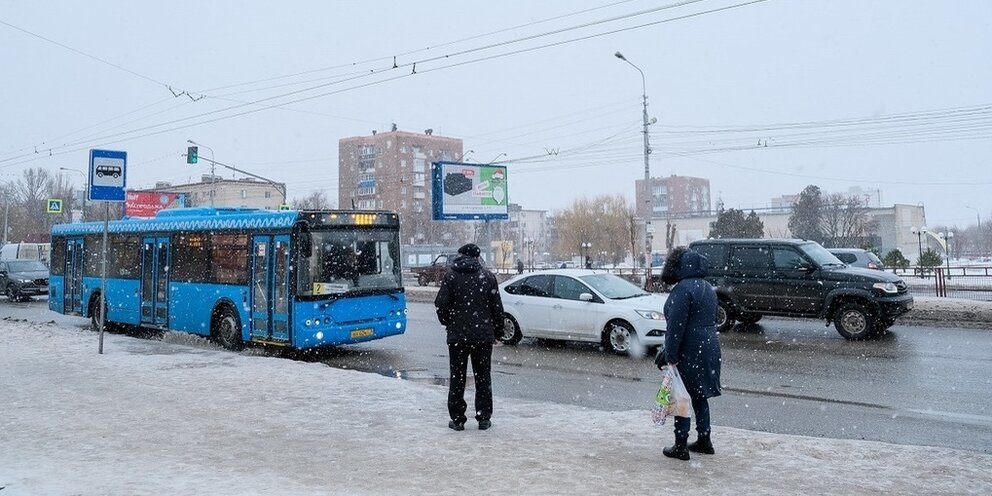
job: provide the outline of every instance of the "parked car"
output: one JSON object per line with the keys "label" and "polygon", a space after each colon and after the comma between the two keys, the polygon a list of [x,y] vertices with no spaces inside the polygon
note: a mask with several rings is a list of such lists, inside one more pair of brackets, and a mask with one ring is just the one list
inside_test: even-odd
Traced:
{"label": "parked car", "polygon": [[417,276],[418,285],[423,286],[433,283],[439,283],[444,275],[450,267],[457,254],[453,253],[446,253],[437,256],[430,265],[421,267],[413,267],[409,270]]}
{"label": "parked car", "polygon": [[897,317],[913,309],[913,298],[908,292],[907,286],[899,277],[887,272],[847,266],[816,242],[800,240],[768,239],[722,239],[695,241],[688,246],[707,256],[709,272],[707,279],[715,286],[719,298],[718,329],[725,331],[731,329],[735,322],[755,323],[765,315],[817,318],[833,322],[837,331],[846,339],[857,340],[882,332],[893,324]]}
{"label": "parked car", "polygon": [[885,270],[885,265],[875,253],[863,249],[851,248],[832,248],[828,250],[842,262],[850,266],[857,267],[880,270]]}
{"label": "parked car", "polygon": [[28,301],[32,296],[47,295],[49,291],[49,269],[41,262],[37,260],[5,260],[0,262],[0,291],[11,301]]}
{"label": "parked car", "polygon": [[630,354],[633,347],[652,347],[662,345],[667,327],[663,314],[665,296],[646,292],[622,278],[604,271],[581,269],[554,269],[536,273],[520,275],[499,285],[505,313],[505,331],[501,341],[506,344],[516,344],[524,337],[593,342],[602,343],[604,348],[618,354]]}

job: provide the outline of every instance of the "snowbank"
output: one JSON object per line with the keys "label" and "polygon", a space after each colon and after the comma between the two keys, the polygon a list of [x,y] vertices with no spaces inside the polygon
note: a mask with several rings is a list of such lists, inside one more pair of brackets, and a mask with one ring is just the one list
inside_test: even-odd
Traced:
{"label": "snowbank", "polygon": [[652,429],[648,411],[603,412],[553,404],[496,398],[493,429],[479,432],[471,420],[465,432],[446,429],[445,389],[371,374],[334,369],[319,364],[223,351],[187,335],[166,334],[165,342],[107,334],[104,355],[97,355],[97,334],[85,330],[7,320],[0,321],[0,485],[3,496],[44,495],[276,494],[283,495],[334,494],[657,494],[669,489],[689,489],[707,494],[861,494],[879,492],[905,494],[992,494],[992,457],[966,451],[770,434],[715,427],[716,456],[693,455],[691,463],[663,458],[661,448],[672,439],[670,428]]}

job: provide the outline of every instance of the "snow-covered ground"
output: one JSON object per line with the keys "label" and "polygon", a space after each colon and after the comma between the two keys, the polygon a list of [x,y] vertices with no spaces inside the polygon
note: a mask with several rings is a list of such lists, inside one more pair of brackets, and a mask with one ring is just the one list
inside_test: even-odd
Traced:
{"label": "snow-covered ground", "polygon": [[715,426],[716,456],[694,455],[690,463],[663,458],[661,448],[672,440],[671,429],[651,427],[647,397],[643,411],[602,412],[555,404],[496,398],[493,429],[479,432],[471,420],[466,431],[457,433],[446,428],[445,388],[247,352],[238,354],[218,349],[196,338],[170,333],[162,341],[107,334],[104,355],[97,355],[97,334],[85,330],[6,319],[0,327],[0,495],[98,495],[511,494],[660,494],[692,491],[707,494],[992,494],[992,457],[967,451],[771,434]]}

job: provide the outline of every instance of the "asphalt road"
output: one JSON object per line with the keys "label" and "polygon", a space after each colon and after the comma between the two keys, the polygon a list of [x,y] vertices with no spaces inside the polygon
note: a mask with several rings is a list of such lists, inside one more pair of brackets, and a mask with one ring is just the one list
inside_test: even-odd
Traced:
{"label": "asphalt road", "polygon": [[[895,325],[883,338],[861,342],[848,342],[820,321],[769,319],[721,335],[724,395],[711,401],[714,424],[754,430],[821,437],[876,440],[902,444],[945,446],[992,454],[992,331]],[[493,421],[499,422],[499,399],[505,397],[570,404],[598,410],[645,410],[644,428],[651,428],[648,412],[661,375],[649,357],[637,359],[615,356],[589,344],[553,343],[526,339],[516,346],[496,346],[494,353],[494,390],[497,402]],[[447,385],[448,369],[444,330],[437,322],[431,304],[409,303],[409,331],[405,335],[293,358],[320,361],[335,367],[360,370],[440,386]],[[0,316],[84,326],[86,320],[50,313],[45,301],[15,304],[0,299]],[[440,423],[446,422],[445,405],[436,405]]]}

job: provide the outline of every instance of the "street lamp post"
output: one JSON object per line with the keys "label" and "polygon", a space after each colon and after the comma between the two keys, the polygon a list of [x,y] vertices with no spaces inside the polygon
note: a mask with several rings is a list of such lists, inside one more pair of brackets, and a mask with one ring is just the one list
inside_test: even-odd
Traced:
{"label": "street lamp post", "polygon": [[[651,244],[651,218],[653,215],[653,199],[652,190],[650,182],[650,167],[649,156],[651,152],[649,141],[647,102],[646,87],[646,79],[644,73],[639,67],[628,60],[620,51],[615,53],[615,57],[626,62],[636,69],[640,74],[642,78],[642,93],[643,111],[642,115],[643,131],[644,184],[646,201],[645,228],[645,286],[650,279],[651,261],[652,255]],[[666,239],[666,251],[667,249],[667,237]]]}
{"label": "street lamp post", "polygon": [[213,208],[216,194],[215,167],[216,163],[214,159],[214,150],[210,147],[196,142],[188,138],[187,142],[196,146],[206,148],[211,152],[211,159],[210,157],[211,167],[210,171],[211,173],[211,183],[210,202],[210,206]]}
{"label": "street lamp post", "polygon": [[592,242],[583,242],[580,244],[582,256],[582,263],[584,268],[588,268],[587,260],[592,246]]}
{"label": "street lamp post", "polygon": [[922,253],[923,255],[922,246],[922,235],[926,230],[925,226],[921,229],[914,226],[910,228],[912,233],[918,236],[918,256],[917,265],[920,265],[920,261],[922,261]]}
{"label": "street lamp post", "polygon": [[946,279],[950,279],[950,267],[949,263],[950,255],[951,241],[954,236],[954,232],[949,230],[946,234],[943,232],[939,233],[940,238],[944,241],[945,257],[947,271]]}
{"label": "street lamp post", "polygon": [[983,256],[985,252],[984,247],[984,238],[982,230],[982,224],[979,209],[971,206],[966,206],[966,208],[974,210],[976,212],[978,225],[978,237],[977,246],[979,253],[979,257]]}
{"label": "street lamp post", "polygon": [[83,184],[82,201],[81,199],[82,207],[82,222],[86,222],[86,201],[88,194],[87,189],[88,179],[87,175],[80,170],[72,168],[63,167],[59,167],[60,171],[61,170],[78,173],[82,176],[84,181]]}

